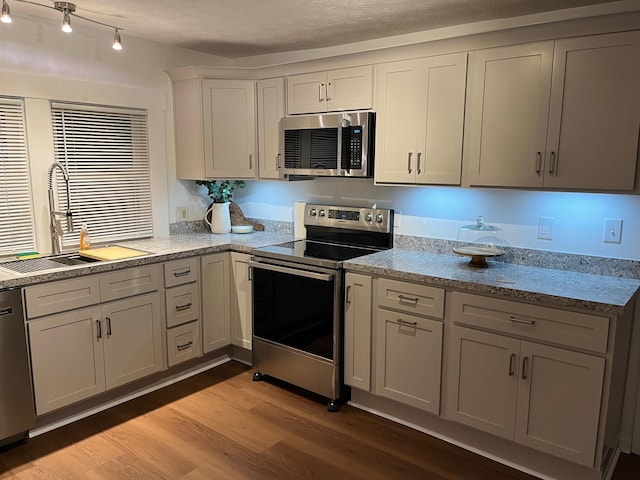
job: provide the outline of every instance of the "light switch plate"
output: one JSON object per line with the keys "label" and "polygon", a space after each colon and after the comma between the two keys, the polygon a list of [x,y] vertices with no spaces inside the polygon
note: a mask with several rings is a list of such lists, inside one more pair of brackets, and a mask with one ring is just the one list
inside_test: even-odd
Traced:
{"label": "light switch plate", "polygon": [[620,244],[621,242],[622,229],[623,219],[618,219],[608,218],[604,220],[603,243],[616,243]]}

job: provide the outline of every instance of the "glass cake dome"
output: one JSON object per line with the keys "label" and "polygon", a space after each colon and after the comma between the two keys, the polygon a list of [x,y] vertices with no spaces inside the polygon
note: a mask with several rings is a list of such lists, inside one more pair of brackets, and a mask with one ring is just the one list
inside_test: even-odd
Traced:
{"label": "glass cake dome", "polygon": [[489,267],[485,257],[492,257],[502,255],[505,253],[504,247],[506,243],[502,229],[484,223],[484,218],[479,215],[475,224],[461,226],[457,233],[456,245],[453,251],[458,254],[472,257],[468,265],[472,267],[483,268]]}

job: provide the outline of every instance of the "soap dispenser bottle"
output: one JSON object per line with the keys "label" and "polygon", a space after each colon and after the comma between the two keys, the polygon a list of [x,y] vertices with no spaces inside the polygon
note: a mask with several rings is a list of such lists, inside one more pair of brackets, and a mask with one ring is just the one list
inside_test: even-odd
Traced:
{"label": "soap dispenser bottle", "polygon": [[91,245],[91,243],[88,228],[86,224],[82,224],[80,235],[79,246],[80,250],[83,250],[90,249]]}

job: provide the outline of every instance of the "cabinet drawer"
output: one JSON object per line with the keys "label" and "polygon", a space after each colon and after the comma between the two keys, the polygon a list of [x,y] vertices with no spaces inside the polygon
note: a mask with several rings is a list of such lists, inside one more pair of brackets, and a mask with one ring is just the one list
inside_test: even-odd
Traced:
{"label": "cabinet drawer", "polygon": [[160,266],[159,264],[129,268],[105,274],[100,276],[100,285],[101,301],[104,302],[159,290],[161,279]]}
{"label": "cabinet drawer", "polygon": [[200,357],[202,351],[200,337],[200,323],[197,321],[167,330],[167,343],[168,365],[172,366],[190,359]]}
{"label": "cabinet drawer", "polygon": [[493,298],[458,292],[453,292],[451,317],[456,324],[468,325],[528,338],[605,353],[607,349],[609,326],[609,319],[605,317],[568,311]]}
{"label": "cabinet drawer", "polygon": [[189,284],[175,287],[166,290],[166,302],[167,326],[168,328],[196,320],[200,318],[199,284],[194,282]]}
{"label": "cabinet drawer", "polygon": [[414,314],[429,316],[435,318],[443,318],[444,312],[444,301],[445,291],[442,289],[411,283],[382,278],[378,280],[377,295],[377,306],[391,308]]}
{"label": "cabinet drawer", "polygon": [[33,318],[96,304],[100,303],[100,286],[99,277],[94,275],[66,280],[57,281],[25,288],[26,310],[26,314],[27,318]]}
{"label": "cabinet drawer", "polygon": [[193,257],[167,262],[164,265],[164,283],[167,288],[188,283],[193,282],[198,280],[198,257]]}

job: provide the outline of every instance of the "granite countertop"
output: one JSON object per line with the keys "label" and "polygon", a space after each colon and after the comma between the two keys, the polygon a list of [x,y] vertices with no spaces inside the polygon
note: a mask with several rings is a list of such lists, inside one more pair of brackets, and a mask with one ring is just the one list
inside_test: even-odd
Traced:
{"label": "granite countertop", "polygon": [[[62,266],[57,269],[28,274],[19,274],[0,268],[0,289],[25,286],[38,283],[76,277],[78,276],[155,263],[230,250],[246,253],[250,253],[253,248],[280,243],[292,240],[292,235],[272,232],[254,232],[249,234],[212,234],[208,233],[179,235],[131,241],[114,242],[118,245],[146,251],[149,255],[114,261],[104,261],[74,266]],[[12,257],[5,260],[13,260]]]}
{"label": "granite countertop", "polygon": [[427,253],[422,251],[393,249],[354,259],[344,262],[345,270],[359,273],[386,276],[404,280],[428,283],[435,286],[455,288],[474,293],[493,294],[515,299],[543,303],[549,306],[571,307],[609,314],[622,314],[640,287],[640,280],[622,278],[511,264],[489,260],[489,268],[473,268],[468,266],[469,258],[456,255]]}
{"label": "granite countertop", "polygon": [[[621,314],[629,304],[640,287],[640,280],[622,278],[527,266],[491,261],[489,268],[481,269],[468,267],[468,257],[395,248],[343,262],[347,271],[384,276],[473,292],[498,295],[519,300],[538,302],[551,306],[572,307],[610,314]],[[116,243],[120,245],[149,252],[149,255],[116,261],[107,261],[74,266],[62,266],[58,269],[29,274],[19,274],[0,268],[0,289],[22,286],[178,259],[230,250],[249,254],[253,248],[285,242],[293,239],[291,234],[268,232],[254,232],[250,234],[215,234],[206,233],[177,235]]]}

